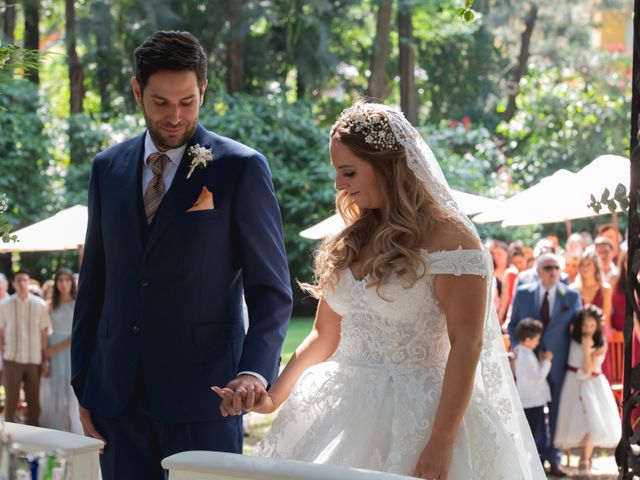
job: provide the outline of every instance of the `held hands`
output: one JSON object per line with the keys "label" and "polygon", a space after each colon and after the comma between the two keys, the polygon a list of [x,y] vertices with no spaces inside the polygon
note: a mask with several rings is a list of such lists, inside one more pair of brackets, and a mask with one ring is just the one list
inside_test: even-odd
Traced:
{"label": "held hands", "polygon": [[240,415],[244,412],[253,411],[260,413],[271,413],[278,407],[263,386],[256,378],[251,375],[241,375],[227,384],[223,389],[217,386],[210,387],[222,400],[220,407],[221,414],[225,417],[231,415]]}

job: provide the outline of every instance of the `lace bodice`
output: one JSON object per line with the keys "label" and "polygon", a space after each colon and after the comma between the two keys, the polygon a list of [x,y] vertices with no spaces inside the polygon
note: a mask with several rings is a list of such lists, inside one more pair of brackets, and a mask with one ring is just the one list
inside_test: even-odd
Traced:
{"label": "lace bodice", "polygon": [[415,369],[424,369],[427,364],[439,377],[445,365],[449,348],[445,317],[435,296],[433,281],[435,274],[471,274],[485,276],[491,275],[492,266],[484,252],[477,250],[465,250],[459,249],[455,251],[423,252],[427,273],[412,286],[408,288],[402,279],[395,277],[377,291],[375,287],[367,287],[367,277],[361,280],[356,279],[349,269],[341,272],[337,284],[324,293],[325,299],[334,311],[342,316],[340,344],[334,357],[336,361],[373,368],[380,367],[399,370],[404,373],[415,374]]}
{"label": "lace bodice", "polygon": [[[405,474],[411,474],[430,435],[439,403],[450,346],[445,315],[435,294],[434,278],[440,274],[485,276],[488,292],[493,266],[488,250],[459,250],[422,253],[426,269],[424,275],[411,286],[396,275],[379,288],[367,286],[367,277],[357,280],[349,269],[342,271],[334,285],[323,292],[326,302],[341,317],[339,346],[331,359],[311,367],[302,374],[258,450],[259,455],[296,459]],[[506,358],[496,318],[489,315],[491,302],[486,303],[483,353],[471,396],[455,446],[456,451],[449,475],[450,480],[474,479],[495,480],[543,479],[544,475],[521,409],[518,419],[515,405],[508,399],[517,397]],[[489,462],[497,452],[509,450],[523,442],[522,431],[529,435],[530,456],[516,454]],[[530,461],[538,464],[532,476]]]}

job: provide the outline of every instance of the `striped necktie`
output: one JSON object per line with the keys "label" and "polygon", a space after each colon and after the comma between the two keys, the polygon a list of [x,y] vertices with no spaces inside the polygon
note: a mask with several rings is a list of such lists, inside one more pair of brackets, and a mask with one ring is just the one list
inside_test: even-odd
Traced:
{"label": "striped necktie", "polygon": [[143,197],[147,223],[149,224],[152,222],[165,193],[164,188],[163,171],[166,164],[170,160],[168,156],[160,152],[157,152],[150,155],[147,162],[151,168],[153,173],[153,177],[151,181],[148,185]]}

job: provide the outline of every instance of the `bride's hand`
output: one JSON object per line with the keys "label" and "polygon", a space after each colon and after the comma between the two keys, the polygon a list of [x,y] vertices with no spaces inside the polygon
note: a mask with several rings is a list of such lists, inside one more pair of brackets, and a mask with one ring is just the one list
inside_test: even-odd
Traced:
{"label": "bride's hand", "polygon": [[259,398],[257,398],[251,411],[264,414],[268,414],[272,413],[277,409],[278,405],[271,396],[268,391],[264,391]]}
{"label": "bride's hand", "polygon": [[446,480],[448,476],[453,454],[454,442],[440,442],[434,439],[430,439],[420,456],[417,464],[412,475],[419,478],[428,479]]}

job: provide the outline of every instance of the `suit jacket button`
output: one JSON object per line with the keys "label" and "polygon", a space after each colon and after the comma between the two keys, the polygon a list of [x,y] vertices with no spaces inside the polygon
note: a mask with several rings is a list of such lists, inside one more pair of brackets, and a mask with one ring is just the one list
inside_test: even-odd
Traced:
{"label": "suit jacket button", "polygon": [[149,282],[145,280],[142,280],[140,283],[141,286],[143,287],[147,287],[149,286]]}
{"label": "suit jacket button", "polygon": [[138,335],[140,331],[140,327],[138,326],[134,326],[132,329],[132,331],[134,335]]}

